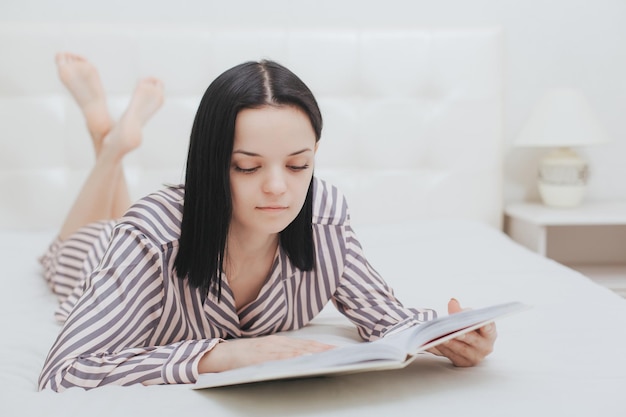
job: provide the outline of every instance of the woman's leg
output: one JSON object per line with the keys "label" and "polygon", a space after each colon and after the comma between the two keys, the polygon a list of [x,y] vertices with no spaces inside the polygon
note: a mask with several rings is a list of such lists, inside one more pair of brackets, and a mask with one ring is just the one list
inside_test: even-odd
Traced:
{"label": "woman's leg", "polygon": [[113,126],[107,107],[104,93],[96,68],[80,56],[69,54],[59,54],[56,59],[60,78],[71,93],[84,114],[89,132],[92,138],[96,155],[96,161],[67,216],[59,234],[60,239],[65,239],[81,227],[96,221],[117,218],[129,207],[130,201],[123,171],[122,160],[125,155],[140,145],[142,136],[141,131],[143,126],[162,104],[163,98],[163,84],[155,78],[146,78],[139,82],[128,107],[117,124]]}
{"label": "woman's leg", "polygon": [[[144,125],[161,106],[164,98],[163,93],[163,84],[159,79],[152,77],[141,79],[138,83],[129,105],[122,116],[118,124],[113,128],[112,132],[125,137],[123,141],[131,147],[122,151],[126,154],[140,145],[142,137],[142,130]],[[132,202],[128,188],[123,168],[120,164],[112,207],[111,218],[116,219],[120,218],[130,206]],[[109,140],[105,137],[104,141]]]}

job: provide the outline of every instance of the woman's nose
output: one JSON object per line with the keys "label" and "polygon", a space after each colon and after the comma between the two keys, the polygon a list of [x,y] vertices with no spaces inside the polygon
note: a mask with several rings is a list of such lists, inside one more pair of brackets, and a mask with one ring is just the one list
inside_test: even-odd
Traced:
{"label": "woman's nose", "polygon": [[268,171],[268,174],[264,181],[263,187],[263,191],[267,193],[276,194],[283,194],[286,190],[286,179],[282,170],[276,169],[272,169]]}

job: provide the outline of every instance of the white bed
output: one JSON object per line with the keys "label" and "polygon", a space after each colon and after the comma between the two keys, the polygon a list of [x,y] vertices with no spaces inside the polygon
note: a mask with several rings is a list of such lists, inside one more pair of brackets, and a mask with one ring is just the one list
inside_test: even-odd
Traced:
{"label": "white bed", "polygon": [[[59,416],[160,415],[203,413],[226,416],[357,415],[459,415],[526,416],[530,415],[615,416],[626,413],[621,395],[626,385],[626,301],[577,273],[518,246],[500,232],[502,205],[502,33],[495,28],[319,32],[277,31],[212,31],[177,27],[27,26],[0,25],[0,188],[0,256],[4,291],[0,291],[0,415]],[[319,99],[326,123],[319,155],[318,175],[340,185],[351,203],[355,228],[370,260],[407,305],[434,307],[443,314],[447,300],[454,296],[470,307],[517,300],[533,305],[532,310],[501,320],[495,352],[478,368],[454,368],[446,360],[426,354],[405,370],[264,383],[194,392],[189,386],[104,387],[89,391],[71,389],[61,394],[35,390],[39,371],[59,328],[52,317],[56,301],[41,278],[36,259],[52,238],[93,158],[80,116],[54,75],[53,52],[62,49],[82,53],[100,67],[114,112],[118,115],[139,75],[158,75],[166,81],[166,105],[147,128],[144,146],[128,160],[129,181],[136,196],[181,179],[188,133],[197,101],[212,78],[225,69],[244,60],[269,57],[287,64],[307,82]],[[300,334],[354,340],[356,331],[330,307]]]}

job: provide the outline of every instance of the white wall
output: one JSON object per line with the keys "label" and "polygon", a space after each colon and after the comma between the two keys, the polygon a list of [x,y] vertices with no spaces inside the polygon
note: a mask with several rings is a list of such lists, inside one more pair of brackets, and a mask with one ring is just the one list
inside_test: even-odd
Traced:
{"label": "white wall", "polygon": [[175,0],[109,0],[105,1],[77,0],[0,0],[0,21],[73,21],[140,22],[164,24],[185,22],[194,25],[246,27],[297,27],[308,28],[375,27],[466,26],[498,25],[504,28],[506,69],[504,134],[506,143],[505,194],[506,201],[538,199],[534,179],[540,151],[517,149],[510,146],[529,113],[533,104],[547,88],[558,86],[580,87],[587,95],[613,140],[610,144],[580,150],[590,162],[592,170],[587,200],[626,199],[626,135],[626,124],[622,113],[626,113],[626,0],[324,0]]}

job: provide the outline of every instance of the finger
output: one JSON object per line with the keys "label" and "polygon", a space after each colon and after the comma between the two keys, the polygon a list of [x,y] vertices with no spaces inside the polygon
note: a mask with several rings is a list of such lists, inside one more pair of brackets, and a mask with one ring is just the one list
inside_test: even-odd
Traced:
{"label": "finger", "polygon": [[266,348],[273,355],[282,358],[292,357],[320,352],[334,348],[334,346],[312,340],[302,339],[280,336],[268,336],[264,342],[268,342]]}
{"label": "finger", "polygon": [[474,331],[460,336],[445,343],[439,346],[440,352],[447,357],[457,366],[471,366],[477,364],[493,351],[494,341],[485,337]]}
{"label": "finger", "polygon": [[311,351],[323,351],[335,348],[336,346],[320,342],[313,340],[307,339],[289,338],[288,339],[287,343],[297,347]]}
{"label": "finger", "polygon": [[425,350],[428,352],[434,354],[438,356],[444,356],[443,353],[438,350],[437,347],[432,347],[432,348]]}
{"label": "finger", "polygon": [[492,332],[489,336],[484,336],[477,330],[468,333],[455,340],[466,345],[465,351],[467,356],[483,358],[492,352],[495,339]]}
{"label": "finger", "polygon": [[490,323],[486,325],[477,330],[480,335],[490,340],[495,340],[497,337],[497,331],[495,323]]}
{"label": "finger", "polygon": [[448,313],[451,314],[457,313],[461,311],[462,311],[461,305],[460,305],[459,301],[454,298],[451,298],[448,303]]}
{"label": "finger", "polygon": [[477,359],[472,357],[468,357],[466,352],[463,350],[466,348],[458,346],[462,343],[453,340],[438,346],[439,351],[452,362],[455,366],[462,367],[467,367],[472,366],[478,363],[480,361]]}
{"label": "finger", "polygon": [[300,348],[304,351],[308,353],[316,353],[326,351],[332,349],[334,349],[336,346],[326,344],[315,341],[306,341],[309,342],[301,345],[300,344]]}

